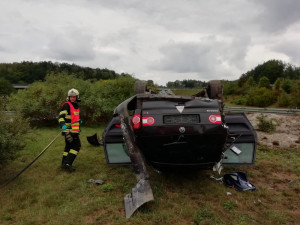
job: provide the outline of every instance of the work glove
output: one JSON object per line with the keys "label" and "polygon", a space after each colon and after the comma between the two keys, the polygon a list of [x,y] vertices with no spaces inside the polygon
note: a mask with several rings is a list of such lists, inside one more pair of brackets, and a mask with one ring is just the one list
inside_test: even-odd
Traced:
{"label": "work glove", "polygon": [[66,130],[67,128],[66,124],[65,126],[64,124],[62,127],[62,130]]}
{"label": "work glove", "polygon": [[67,142],[71,143],[73,141],[73,137],[72,137],[71,133],[67,133],[65,137],[66,137]]}

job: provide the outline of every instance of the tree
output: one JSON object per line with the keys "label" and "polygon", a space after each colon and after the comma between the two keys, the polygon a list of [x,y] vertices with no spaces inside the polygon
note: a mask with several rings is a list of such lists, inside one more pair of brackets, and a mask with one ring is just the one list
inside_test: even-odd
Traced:
{"label": "tree", "polygon": [[287,79],[284,79],[281,84],[281,88],[287,93],[289,94],[290,93],[292,88],[292,84],[291,80]]}
{"label": "tree", "polygon": [[273,91],[264,87],[260,87],[262,88],[252,88],[246,98],[246,104],[250,106],[266,107],[276,102],[276,96]]}
{"label": "tree", "polygon": [[300,80],[297,80],[297,81],[293,83],[291,91],[291,102],[290,106],[297,108],[300,108]]}
{"label": "tree", "polygon": [[0,77],[0,96],[9,95],[13,92],[15,91],[15,90],[10,82],[5,79]]}
{"label": "tree", "polygon": [[250,76],[247,80],[246,84],[248,88],[249,87],[254,87],[256,84],[254,80],[253,76]]}
{"label": "tree", "polygon": [[274,84],[274,89],[279,91],[281,86],[282,78],[277,78],[277,79]]}
{"label": "tree", "polygon": [[0,164],[4,163],[7,159],[10,159],[14,157],[16,152],[24,147],[24,143],[23,139],[25,134],[30,131],[29,123],[28,120],[24,119],[22,115],[18,113],[16,115],[12,115],[8,116],[2,111],[6,102],[6,98],[2,97],[0,97],[0,125],[1,123],[0,130]]}
{"label": "tree", "polygon": [[269,79],[266,77],[264,76],[260,78],[258,85],[259,88],[264,88],[262,87],[269,89],[271,88]]}

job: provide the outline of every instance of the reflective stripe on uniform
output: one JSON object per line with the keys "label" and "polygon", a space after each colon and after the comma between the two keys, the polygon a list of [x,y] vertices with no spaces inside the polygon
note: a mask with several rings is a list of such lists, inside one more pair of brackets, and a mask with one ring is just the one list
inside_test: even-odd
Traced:
{"label": "reflective stripe on uniform", "polygon": [[[71,129],[65,129],[67,130],[62,130],[63,133],[68,133],[72,131]],[[74,132],[73,131],[73,133],[74,133]]]}
{"label": "reflective stripe on uniform", "polygon": [[62,110],[64,111],[61,111],[59,115],[65,114],[66,116],[67,114],[67,110]]}
{"label": "reflective stripe on uniform", "polygon": [[60,122],[64,122],[65,121],[64,118],[60,118],[59,121]]}
{"label": "reflective stripe on uniform", "polygon": [[68,152],[75,155],[79,154],[78,153],[78,151],[72,149]]}
{"label": "reflective stripe on uniform", "polygon": [[63,155],[63,156],[67,156],[68,154],[68,152],[64,152]]}
{"label": "reflective stripe on uniform", "polygon": [[76,123],[72,124],[72,128],[74,132],[79,132],[80,129],[78,128],[80,127],[79,122],[74,122]]}

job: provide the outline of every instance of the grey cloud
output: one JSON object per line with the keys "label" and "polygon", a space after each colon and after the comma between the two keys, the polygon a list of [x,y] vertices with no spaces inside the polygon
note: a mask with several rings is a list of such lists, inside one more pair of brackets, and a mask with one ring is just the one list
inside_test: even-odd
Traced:
{"label": "grey cloud", "polygon": [[197,42],[181,43],[172,42],[166,45],[161,47],[160,50],[162,57],[159,61],[154,62],[150,67],[157,68],[155,69],[162,70],[171,71],[179,73],[192,73],[207,72],[211,74],[216,72],[216,68],[221,66],[224,62],[225,63],[234,67],[240,68],[243,66],[247,51],[247,48],[250,43],[250,38],[246,36],[243,36],[235,38],[230,38],[229,37],[230,41],[221,40],[217,40],[216,36],[208,36]]}
{"label": "grey cloud", "polygon": [[48,45],[48,50],[44,53],[48,56],[56,58],[59,60],[76,61],[80,60],[85,61],[91,60],[95,58],[95,53],[93,47],[93,36],[89,35],[84,31],[80,29],[68,31],[64,33],[56,34],[50,41]]}
{"label": "grey cloud", "polygon": [[278,32],[287,29],[291,25],[295,23],[300,23],[300,18],[299,14],[300,10],[300,2],[297,0],[284,0],[286,1],[278,0],[263,0],[265,1],[257,0],[253,0],[256,4],[258,8],[262,8],[259,6],[263,6],[259,16],[254,20],[261,25],[263,30],[273,32]]}
{"label": "grey cloud", "polygon": [[157,69],[162,70],[171,71],[180,73],[195,72],[199,72],[209,70],[211,70],[211,66],[212,64],[210,59],[215,58],[215,54],[212,50],[211,46],[204,45],[200,43],[170,43],[162,47],[161,47],[160,51],[163,55],[162,59],[154,65]]}
{"label": "grey cloud", "polygon": [[299,56],[300,48],[299,41],[297,40],[293,40],[295,41],[282,42],[279,44],[273,47],[274,50],[280,52],[284,53],[285,54],[290,57],[291,61],[299,65],[300,63],[300,54]]}

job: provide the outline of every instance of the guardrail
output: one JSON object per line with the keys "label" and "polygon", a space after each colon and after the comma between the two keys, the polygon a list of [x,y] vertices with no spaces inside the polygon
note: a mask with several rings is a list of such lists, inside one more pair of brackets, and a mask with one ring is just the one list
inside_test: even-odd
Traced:
{"label": "guardrail", "polygon": [[237,107],[225,106],[224,109],[225,112],[245,112],[266,113],[283,114],[300,114],[300,109],[279,108],[268,108],[250,107]]}
{"label": "guardrail", "polygon": [[15,115],[16,113],[16,111],[2,111],[7,115]]}

